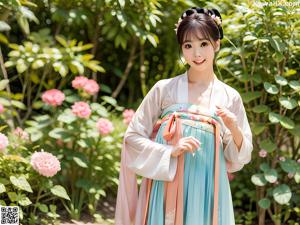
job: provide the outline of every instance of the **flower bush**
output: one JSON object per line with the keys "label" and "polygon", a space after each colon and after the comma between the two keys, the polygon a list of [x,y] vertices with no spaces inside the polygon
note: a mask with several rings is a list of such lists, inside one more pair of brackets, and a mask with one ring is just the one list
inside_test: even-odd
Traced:
{"label": "flower bush", "polygon": [[59,216],[56,211],[57,207],[54,202],[62,198],[68,200],[69,198],[64,188],[59,185],[55,185],[52,178],[60,169],[60,162],[55,156],[47,152],[39,152],[31,153],[39,146],[34,146],[30,140],[28,134],[22,129],[19,127],[14,130],[5,132],[7,135],[0,133],[1,138],[0,142],[3,147],[5,147],[5,151],[0,151],[0,205],[4,206],[9,205],[18,205],[20,210],[20,221],[24,224],[51,224],[57,223]]}
{"label": "flower bush", "polygon": [[[33,142],[55,155],[61,163],[60,168],[56,159],[48,153],[34,153],[31,161],[33,166],[40,175],[47,176],[52,176],[61,169],[61,175],[54,179],[70,193],[70,201],[65,201],[63,205],[73,219],[79,219],[82,211],[87,208],[91,215],[95,215],[97,204],[102,196],[106,196],[106,190],[108,187],[116,190],[118,181],[119,160],[122,138],[126,125],[116,119],[116,113],[124,109],[116,104],[112,97],[102,96],[103,101],[101,104],[91,101],[91,97],[99,91],[99,86],[94,80],[81,76],[77,76],[72,80],[70,84],[74,89],[67,89],[62,91],[65,97],[64,103],[59,106],[55,104],[48,104],[43,107],[44,111],[41,115],[36,115],[33,119],[26,122],[29,126],[25,129],[31,136]],[[110,112],[105,105],[114,107]],[[52,160],[45,163],[45,158],[52,158]],[[112,123],[122,123],[116,126]]]}

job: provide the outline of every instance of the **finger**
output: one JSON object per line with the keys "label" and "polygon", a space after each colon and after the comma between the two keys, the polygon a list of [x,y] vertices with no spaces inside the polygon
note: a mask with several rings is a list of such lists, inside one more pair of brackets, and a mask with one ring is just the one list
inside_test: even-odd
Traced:
{"label": "finger", "polygon": [[188,140],[189,141],[190,141],[195,144],[198,145],[200,145],[200,141],[194,137],[192,136],[190,136]]}
{"label": "finger", "polygon": [[200,143],[193,139],[192,139],[190,140],[189,140],[191,144],[192,144],[194,149],[197,149],[200,145]]}
{"label": "finger", "polygon": [[193,148],[191,144],[187,143],[183,143],[182,145],[185,150],[189,150],[189,151],[193,149],[191,148]]}

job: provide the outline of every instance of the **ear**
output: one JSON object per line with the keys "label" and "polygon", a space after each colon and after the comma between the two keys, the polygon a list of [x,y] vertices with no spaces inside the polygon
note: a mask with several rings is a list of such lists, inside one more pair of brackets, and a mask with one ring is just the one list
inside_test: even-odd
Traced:
{"label": "ear", "polygon": [[215,52],[218,52],[220,49],[220,39],[218,39],[215,43]]}

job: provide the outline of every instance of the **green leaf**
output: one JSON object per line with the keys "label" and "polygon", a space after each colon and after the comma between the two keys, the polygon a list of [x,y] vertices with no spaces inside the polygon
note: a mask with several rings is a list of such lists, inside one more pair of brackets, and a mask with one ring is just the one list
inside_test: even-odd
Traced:
{"label": "green leaf", "polygon": [[276,83],[280,84],[278,85],[284,86],[288,84],[288,81],[283,77],[279,75],[275,75],[275,79]]}
{"label": "green leaf", "polygon": [[279,163],[282,169],[287,173],[291,173],[295,174],[296,173],[296,169],[298,165],[296,164],[298,163],[293,160],[289,159],[285,159],[285,161],[280,161]]}
{"label": "green leaf", "polygon": [[283,54],[279,52],[276,52],[272,54],[272,58],[273,58],[275,62],[279,63],[280,62],[284,59],[284,55]]}
{"label": "green leaf", "polygon": [[273,49],[278,52],[283,52],[285,47],[283,41],[278,37],[269,37],[268,39],[271,41],[269,42]]}
{"label": "green leaf", "polygon": [[300,137],[300,125],[298,124],[292,129],[288,130],[292,135]]}
{"label": "green leaf", "polygon": [[291,98],[292,99],[290,99],[286,97],[280,97],[279,100],[280,104],[284,107],[288,109],[294,109],[298,105],[296,100]]}
{"label": "green leaf", "polygon": [[119,3],[122,8],[124,8],[125,4],[125,0],[118,0]]}
{"label": "green leaf", "polygon": [[289,186],[285,184],[281,184],[273,190],[273,196],[276,202],[277,202],[282,205],[284,204],[288,204],[292,196],[291,190],[290,190]]}
{"label": "green leaf", "polygon": [[264,209],[268,209],[270,207],[271,201],[267,198],[262,198],[264,199],[260,199],[258,203],[260,207]]}
{"label": "green leaf", "polygon": [[272,123],[279,123],[282,117],[282,116],[276,113],[272,112],[270,112],[269,115],[269,121]]}
{"label": "green leaf", "polygon": [[76,116],[74,115],[70,109],[65,109],[63,113],[58,116],[57,120],[62,122],[65,123],[69,124],[75,121],[76,120]]}
{"label": "green leaf", "polygon": [[17,202],[18,198],[18,196],[16,192],[8,192],[7,194],[11,202]]}
{"label": "green leaf", "polygon": [[280,124],[287,129],[292,129],[296,126],[295,125],[294,121],[287,117],[281,117]]}
{"label": "green leaf", "polygon": [[266,151],[270,153],[274,151],[276,148],[277,147],[276,144],[269,139],[266,139],[260,142],[260,146],[261,148],[266,150]]}
{"label": "green leaf", "polygon": [[25,110],[26,110],[26,107],[24,103],[19,101],[13,100],[11,100],[12,105],[20,109]]}
{"label": "green leaf", "polygon": [[73,157],[73,159],[76,163],[77,165],[83,168],[88,168],[87,162],[84,162],[83,159],[82,159],[78,157]]}
{"label": "green leaf", "polygon": [[257,135],[263,132],[266,127],[266,125],[262,123],[254,123],[252,126],[253,133],[256,135]]}
{"label": "green leaf", "polygon": [[18,203],[22,206],[28,206],[32,204],[31,200],[29,198],[22,194],[23,195],[19,196]]}
{"label": "green leaf", "polygon": [[293,89],[297,91],[300,91],[300,82],[296,80],[293,80],[289,82],[289,86]]}
{"label": "green leaf", "polygon": [[70,137],[70,135],[65,129],[61,128],[55,128],[49,132],[49,136],[56,139],[60,139],[64,140]]}
{"label": "green leaf", "polygon": [[30,185],[24,176],[14,177],[16,176],[10,176],[10,180],[13,185],[18,188],[25,191],[33,193],[31,192],[33,192]]}
{"label": "green leaf", "polygon": [[106,102],[114,106],[117,106],[117,102],[116,99],[113,98],[109,96],[102,96],[101,98]]}
{"label": "green leaf", "polygon": [[265,172],[270,169],[269,165],[265,162],[261,164],[259,165],[261,166],[259,166],[262,171]]}
{"label": "green leaf", "polygon": [[33,69],[37,69],[43,67],[45,63],[44,62],[43,60],[39,59],[35,60],[32,64],[32,67]]}
{"label": "green leaf", "polygon": [[277,94],[279,91],[276,85],[274,85],[268,82],[264,82],[264,87],[267,92],[271,94]]}
{"label": "green leaf", "polygon": [[95,110],[97,114],[102,117],[108,117],[109,115],[107,109],[103,106],[97,103],[93,103],[92,102],[91,107],[94,112]]}
{"label": "green leaf", "polygon": [[77,73],[82,74],[84,73],[84,69],[83,65],[79,62],[75,60],[72,60],[70,64],[69,65],[72,72],[72,73],[76,74]]}
{"label": "green leaf", "polygon": [[157,45],[159,42],[159,41],[158,37],[154,34],[149,34],[148,33],[147,38],[151,44],[155,47],[157,47]]}
{"label": "green leaf", "polygon": [[43,137],[43,133],[35,127],[31,127],[27,128],[24,130],[30,134],[30,139],[32,142],[36,142],[37,141],[41,138]]}
{"label": "green leaf", "polygon": [[59,73],[62,77],[65,77],[69,71],[68,67],[61,62],[55,62],[54,64],[53,62],[53,67],[55,71]]}
{"label": "green leaf", "polygon": [[10,24],[8,24],[4,21],[0,21],[0,32],[7,31],[8,31],[12,28],[8,25]]}
{"label": "green leaf", "polygon": [[56,35],[55,38],[63,47],[67,48],[68,46],[67,41],[60,35]]}
{"label": "green leaf", "polygon": [[284,76],[288,77],[296,74],[298,72],[294,69],[290,69],[284,72]]}
{"label": "green leaf", "polygon": [[0,44],[2,41],[3,44],[8,45],[9,43],[9,42],[6,36],[1,33],[0,34]]}
{"label": "green leaf", "polygon": [[298,185],[300,182],[300,170],[297,170],[296,174],[294,176],[295,181]]}
{"label": "green leaf", "polygon": [[60,185],[56,185],[51,188],[51,193],[55,195],[56,196],[63,198],[67,200],[70,200],[70,198],[67,193],[65,189],[65,188]]}
{"label": "green leaf", "polygon": [[0,91],[4,90],[8,84],[9,82],[9,80],[8,79],[4,79],[0,81]]}
{"label": "green leaf", "polygon": [[27,65],[23,59],[18,59],[17,61],[16,68],[19,74],[20,74],[26,71],[28,67],[27,66]]}
{"label": "green leaf", "polygon": [[265,170],[264,175],[266,180],[270,183],[275,183],[277,181],[278,175],[277,171],[274,169],[270,169],[266,171]]}
{"label": "green leaf", "polygon": [[258,113],[264,113],[270,111],[270,108],[266,105],[259,105],[255,106],[252,110],[253,112]]}
{"label": "green leaf", "polygon": [[249,103],[249,102],[258,98],[261,97],[261,92],[257,91],[253,91],[255,92],[241,93],[241,97],[242,97],[244,103]]}
{"label": "green leaf", "polygon": [[48,206],[45,204],[38,203],[37,206],[41,212],[46,213],[48,212]]}
{"label": "green leaf", "polygon": [[266,182],[265,178],[263,174],[255,174],[251,176],[251,179],[252,183],[258,186],[262,186],[266,185],[267,181]]}
{"label": "green leaf", "polygon": [[246,35],[243,39],[244,42],[251,41],[253,41],[257,39],[257,37],[249,35],[247,37]]}
{"label": "green leaf", "polygon": [[0,183],[0,194],[6,192],[6,188],[5,188],[4,184]]}

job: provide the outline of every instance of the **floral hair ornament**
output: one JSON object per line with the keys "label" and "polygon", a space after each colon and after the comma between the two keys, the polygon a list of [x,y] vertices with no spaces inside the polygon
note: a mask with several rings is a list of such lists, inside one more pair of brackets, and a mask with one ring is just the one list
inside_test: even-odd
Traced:
{"label": "floral hair ornament", "polygon": [[[215,21],[215,23],[219,26],[221,26],[222,22],[221,18],[220,17],[213,14],[213,15],[210,13],[207,14]],[[185,12],[182,16],[182,17],[179,18],[177,23],[175,25],[176,28],[174,29],[177,35],[177,31],[179,26],[183,19],[181,18],[185,18],[187,15]],[[197,13],[199,14],[198,11]]]}

